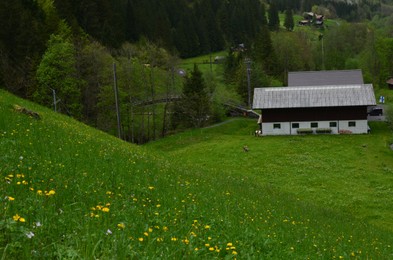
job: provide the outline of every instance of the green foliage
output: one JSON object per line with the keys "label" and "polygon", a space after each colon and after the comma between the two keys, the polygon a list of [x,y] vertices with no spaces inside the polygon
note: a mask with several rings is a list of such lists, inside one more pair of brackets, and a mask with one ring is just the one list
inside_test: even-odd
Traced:
{"label": "green foliage", "polygon": [[195,64],[190,76],[186,78],[183,88],[182,99],[175,104],[174,123],[176,128],[179,124],[182,127],[192,127],[199,128],[206,125],[209,119],[211,113],[209,93],[205,82],[201,72]]}
{"label": "green foliage", "polygon": [[66,33],[65,37],[58,35],[52,35],[48,43],[48,48],[45,53],[37,70],[37,79],[39,86],[34,95],[35,100],[45,105],[49,106],[53,106],[52,90],[56,91],[56,99],[60,100],[62,106],[59,106],[59,111],[66,113],[77,118],[81,118],[82,107],[81,104],[81,88],[82,82],[77,77],[75,50],[73,44],[68,41]]}
{"label": "green foliage", "polygon": [[288,31],[292,31],[294,28],[294,20],[292,10],[286,10],[285,13],[285,17],[284,26]]}
{"label": "green foliage", "polygon": [[276,4],[272,2],[273,3],[270,3],[268,11],[268,23],[269,29],[273,31],[277,31],[279,30],[280,22],[279,18],[278,11]]}

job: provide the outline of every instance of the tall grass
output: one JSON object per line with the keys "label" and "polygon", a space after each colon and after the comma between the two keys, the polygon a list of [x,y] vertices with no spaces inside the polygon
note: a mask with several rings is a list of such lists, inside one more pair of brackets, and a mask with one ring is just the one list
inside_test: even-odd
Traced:
{"label": "tall grass", "polygon": [[[315,159],[312,151],[307,151],[311,156],[297,154],[319,144],[325,149],[331,149],[326,142],[329,137],[290,138],[253,138],[249,134],[255,122],[236,120],[216,128],[193,131],[171,137],[144,147],[131,145],[58,114],[0,91],[0,172],[1,176],[0,189],[0,254],[2,259],[57,258],[77,259],[148,258],[180,259],[219,258],[231,259],[260,258],[292,259],[317,258],[359,258],[388,259],[392,257],[393,238],[389,219],[383,214],[378,214],[387,224],[371,225],[366,213],[358,214],[343,209],[344,202],[337,203],[338,207],[321,201],[327,196],[317,184],[314,194],[309,191],[311,184],[304,183],[304,193],[291,188],[290,181],[299,186],[301,182],[286,172],[283,163],[289,161],[288,152],[298,161],[303,160],[297,169],[292,169],[292,175],[302,169],[313,184],[309,168]],[[380,132],[360,141],[361,147],[351,150],[344,141],[343,148],[351,152],[339,161],[345,162],[365,149],[377,152],[377,170],[372,180],[378,188],[378,198],[383,199],[389,187],[388,179],[391,162],[384,161],[390,154],[379,145],[384,141],[377,141],[387,136],[385,126],[380,126]],[[14,103],[39,113],[42,119],[37,120],[13,110]],[[283,156],[276,164],[264,158],[269,149]],[[358,144],[357,137],[336,136],[332,145],[343,142],[339,138]],[[290,141],[297,150],[292,151],[284,145]],[[390,213],[389,209],[377,204],[381,212]],[[251,148],[246,154],[240,147],[245,144]],[[372,204],[366,195],[361,201]],[[313,166],[313,174],[323,176]],[[322,160],[324,167],[328,167],[328,159]],[[330,192],[333,201],[337,194]],[[288,183],[281,188],[285,178]],[[369,207],[359,207],[370,212]]]}

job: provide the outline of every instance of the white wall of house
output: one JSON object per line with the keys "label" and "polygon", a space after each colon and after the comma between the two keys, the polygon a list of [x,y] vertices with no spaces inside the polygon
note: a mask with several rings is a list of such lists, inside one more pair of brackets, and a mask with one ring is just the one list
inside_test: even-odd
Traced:
{"label": "white wall of house", "polygon": [[297,135],[297,129],[313,129],[315,134],[317,129],[331,129],[331,134],[337,134],[341,131],[349,131],[354,134],[361,134],[368,133],[368,127],[367,120],[357,120],[337,121],[332,120],[330,121],[325,121],[287,122],[262,123],[262,135]]}

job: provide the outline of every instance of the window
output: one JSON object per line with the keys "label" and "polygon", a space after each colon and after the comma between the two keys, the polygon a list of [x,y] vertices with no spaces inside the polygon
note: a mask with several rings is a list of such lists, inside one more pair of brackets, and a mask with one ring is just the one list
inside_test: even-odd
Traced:
{"label": "window", "polygon": [[337,127],[337,122],[330,122],[329,125],[331,127]]}
{"label": "window", "polygon": [[316,122],[312,122],[311,124],[311,128],[318,128],[318,123]]}
{"label": "window", "polygon": [[356,122],[354,121],[350,121],[349,123],[348,121],[348,126],[351,127],[356,127]]}
{"label": "window", "polygon": [[281,129],[281,124],[273,124],[273,129]]}
{"label": "window", "polygon": [[296,129],[299,128],[299,123],[292,123],[292,128]]}

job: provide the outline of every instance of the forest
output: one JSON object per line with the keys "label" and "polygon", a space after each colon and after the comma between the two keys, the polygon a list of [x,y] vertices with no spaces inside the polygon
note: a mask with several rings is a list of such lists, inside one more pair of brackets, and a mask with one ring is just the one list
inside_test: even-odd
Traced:
{"label": "forest", "polygon": [[[223,120],[228,113],[227,103],[248,106],[248,82],[253,87],[286,85],[287,71],[347,69],[362,69],[365,82],[374,84],[374,88],[383,88],[387,79],[393,75],[393,0],[387,0],[274,0],[267,1],[251,0],[98,0],[17,0],[0,2],[0,78],[0,87],[20,96],[30,99],[112,134],[118,133],[117,120],[121,119],[120,138],[136,143],[143,143],[186,128],[200,127]],[[224,62],[213,64],[210,58],[210,70],[203,69],[200,63],[183,69],[183,62],[189,58],[213,54],[225,57]],[[322,26],[303,26],[297,25],[307,12],[323,15],[326,23]],[[118,87],[119,115],[115,113],[114,85]]]}

